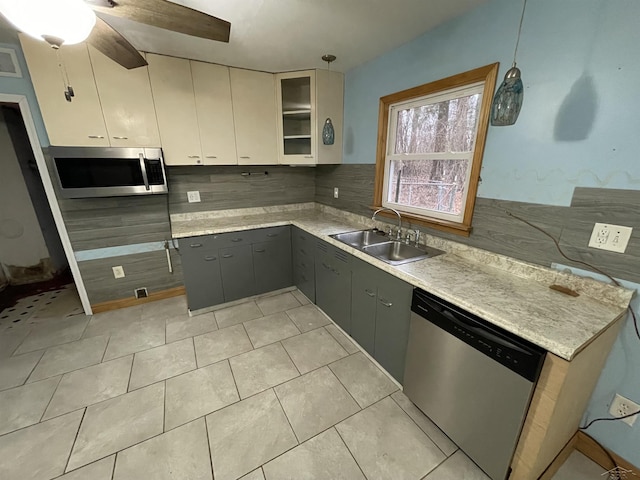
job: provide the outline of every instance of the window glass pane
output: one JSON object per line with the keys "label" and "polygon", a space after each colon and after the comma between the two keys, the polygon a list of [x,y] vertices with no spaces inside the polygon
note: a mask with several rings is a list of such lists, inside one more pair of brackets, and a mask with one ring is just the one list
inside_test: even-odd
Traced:
{"label": "window glass pane", "polygon": [[422,105],[396,111],[397,121],[394,153],[398,154],[407,153],[468,152],[473,151],[481,94],[478,93],[441,102]]}
{"label": "window glass pane", "polygon": [[467,159],[458,159],[454,160],[416,160],[412,161],[392,160],[390,163],[388,193],[387,201],[401,205],[424,209],[456,215],[461,215],[463,208],[464,192],[468,169],[471,161]]}

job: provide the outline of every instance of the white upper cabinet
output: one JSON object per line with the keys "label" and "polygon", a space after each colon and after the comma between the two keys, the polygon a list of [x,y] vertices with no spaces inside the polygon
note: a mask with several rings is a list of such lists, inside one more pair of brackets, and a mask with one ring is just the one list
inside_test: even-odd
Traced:
{"label": "white upper cabinet", "polygon": [[59,52],[75,94],[71,102],[66,101],[64,94],[65,87],[56,52],[45,42],[20,34],[20,39],[49,139],[51,145],[66,146],[110,146],[109,140],[97,91],[90,59],[86,44],[63,46]]}
{"label": "white upper cabinet", "polygon": [[[341,73],[324,70],[305,71],[276,74],[276,89],[278,113],[278,141],[279,163],[295,165],[337,164],[342,162],[343,87],[343,77]],[[330,118],[334,129],[334,143],[326,146],[321,138],[326,118]]]}
{"label": "white upper cabinet", "polygon": [[197,120],[199,125],[200,141],[203,159],[203,163],[209,165],[237,165],[237,157],[229,67],[195,61],[191,61],[191,70],[196,103]]}
{"label": "white upper cabinet", "polygon": [[148,54],[147,58],[153,96],[155,103],[158,125],[166,165],[182,165],[203,164],[196,110],[195,99],[190,64],[190,60],[152,54]]}
{"label": "white upper cabinet", "polygon": [[231,87],[238,159],[238,164],[247,165],[278,164],[278,158],[276,117],[277,113],[275,98],[275,86],[274,75],[261,72],[230,68]]}
{"label": "white upper cabinet", "polygon": [[118,147],[160,147],[160,138],[147,67],[143,67],[127,70],[90,46],[89,53],[94,72],[97,89],[111,146]]}

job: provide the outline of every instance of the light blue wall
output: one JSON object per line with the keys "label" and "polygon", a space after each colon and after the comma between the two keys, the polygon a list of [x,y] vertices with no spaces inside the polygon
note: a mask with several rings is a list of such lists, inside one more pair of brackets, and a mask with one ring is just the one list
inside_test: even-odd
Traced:
{"label": "light blue wall", "polygon": [[[610,417],[608,410],[616,392],[640,404],[640,341],[636,336],[632,319],[629,314],[607,360],[589,404],[583,420],[583,426],[593,419]],[[586,432],[604,445],[635,465],[640,467],[640,415],[635,424],[631,427],[620,421],[602,421],[594,423]],[[640,290],[640,284],[619,280],[623,287],[636,290],[636,294],[630,304],[636,313],[640,313],[640,299],[637,294]],[[582,276],[588,276],[604,281],[608,281],[604,277],[581,269],[571,268],[572,272]],[[562,265],[553,265],[559,269],[569,268]]]}
{"label": "light blue wall", "polygon": [[[637,139],[640,128],[640,96],[637,91],[640,74],[640,27],[640,3],[636,0],[528,0],[518,56],[525,86],[524,106],[516,125],[509,127],[491,127],[488,134],[479,193],[481,197],[568,206],[575,186],[640,189],[640,162],[637,158]],[[522,1],[494,0],[366,64],[347,72],[345,84],[345,163],[375,163],[378,105],[381,96],[495,62],[500,61],[499,82],[511,65],[522,5]]]}
{"label": "light blue wall", "polygon": [[0,93],[26,96],[30,107],[31,112],[36,128],[39,140],[42,146],[48,146],[49,142],[35,94],[24,57],[16,33],[6,29],[0,28],[0,47],[9,48],[15,50],[22,73],[22,78],[8,77],[0,76]]}

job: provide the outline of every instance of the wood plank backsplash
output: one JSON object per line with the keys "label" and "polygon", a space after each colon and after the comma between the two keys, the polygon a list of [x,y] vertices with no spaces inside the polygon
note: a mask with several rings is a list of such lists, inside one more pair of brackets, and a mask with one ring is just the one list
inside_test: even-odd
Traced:
{"label": "wood plank backsplash", "polygon": [[[217,210],[256,207],[298,203],[313,202],[315,194],[315,168],[305,167],[273,166],[183,166],[179,167],[166,167],[169,185],[169,197],[171,213],[184,213]],[[201,203],[187,203],[187,191],[200,191]]]}
{"label": "wood plank backsplash", "polygon": [[[476,201],[471,235],[467,238],[424,227],[417,227],[423,232],[548,267],[553,262],[587,269],[585,265],[569,261],[558,252],[552,240],[530,226],[508,215],[508,211],[545,230],[555,238],[569,257],[592,264],[613,276],[640,283],[640,216],[637,209],[640,204],[640,190],[619,190],[577,187],[570,206],[555,206],[481,198]],[[363,215],[368,215],[372,212],[368,207],[372,204],[375,169],[373,164],[318,166],[316,170],[316,202]],[[635,228],[625,254],[602,251],[587,247],[593,226],[597,222],[628,226]],[[339,199],[333,198],[333,187],[341,189]]]}

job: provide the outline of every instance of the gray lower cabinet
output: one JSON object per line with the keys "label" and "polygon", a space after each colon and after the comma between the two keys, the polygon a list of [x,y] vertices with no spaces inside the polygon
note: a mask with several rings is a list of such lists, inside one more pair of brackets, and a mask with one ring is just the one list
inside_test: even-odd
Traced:
{"label": "gray lower cabinet", "polygon": [[290,237],[252,244],[252,252],[256,294],[259,294],[291,286],[293,282],[292,273],[292,255]]}
{"label": "gray lower cabinet", "polygon": [[316,294],[316,304],[334,321],[346,332],[350,334],[351,330],[351,255],[321,240],[317,240],[315,252],[315,272]]}
{"label": "gray lower cabinet", "polygon": [[187,250],[182,256],[182,265],[189,309],[196,310],[224,302],[219,256],[217,251],[195,250]]}
{"label": "gray lower cabinet", "polygon": [[266,292],[293,286],[291,239],[291,228],[286,226],[183,238],[178,240],[182,258],[184,279],[189,307],[192,311]]}
{"label": "gray lower cabinet", "polygon": [[314,304],[316,300],[315,269],[314,251],[317,240],[314,236],[296,227],[292,227],[292,250],[293,272],[293,281],[297,288]]}
{"label": "gray lower cabinet", "polygon": [[413,286],[365,262],[354,259],[352,266],[351,330],[350,335],[369,353],[401,384],[403,380],[405,358],[409,331],[411,301]]}
{"label": "gray lower cabinet", "polygon": [[235,247],[219,249],[221,275],[224,295],[224,301],[227,302],[251,296],[255,294],[255,281],[251,245],[243,245]]}

